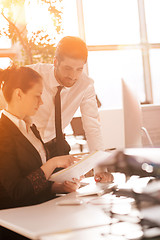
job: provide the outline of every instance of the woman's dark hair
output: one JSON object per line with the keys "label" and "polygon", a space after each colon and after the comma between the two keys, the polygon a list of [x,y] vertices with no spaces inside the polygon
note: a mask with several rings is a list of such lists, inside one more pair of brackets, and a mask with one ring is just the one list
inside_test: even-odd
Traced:
{"label": "woman's dark hair", "polygon": [[1,68],[0,70],[0,85],[4,96],[6,101],[9,103],[11,100],[13,92],[16,88],[19,88],[25,93],[36,83],[40,81],[42,78],[40,74],[34,70],[28,67],[17,67],[14,65],[3,70]]}
{"label": "woman's dark hair", "polygon": [[55,57],[60,61],[61,59],[62,61],[65,56],[68,57],[77,59],[81,59],[85,62],[87,61],[88,53],[87,47],[85,42],[81,39],[78,37],[70,36],[66,36],[60,40],[58,44],[55,53]]}

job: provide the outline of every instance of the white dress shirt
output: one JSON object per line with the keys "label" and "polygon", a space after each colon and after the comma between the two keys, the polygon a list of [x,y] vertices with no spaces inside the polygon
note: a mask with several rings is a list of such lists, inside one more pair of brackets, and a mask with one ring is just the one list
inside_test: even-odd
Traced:
{"label": "white dress shirt", "polygon": [[31,143],[36,149],[39,152],[43,165],[46,161],[46,153],[43,146],[42,142],[36,137],[30,128],[31,124],[32,123],[28,120],[30,119],[26,119],[26,121],[20,119],[15,116],[4,110],[2,111],[4,115],[10,119],[18,128],[21,132]]}
{"label": "white dress shirt", "polygon": [[[72,87],[68,88],[63,88],[61,92],[61,98],[62,120],[62,129],[69,125],[75,113],[79,107],[81,112],[83,125],[88,145],[90,152],[97,150],[104,150],[102,138],[101,127],[99,119],[99,115],[95,95],[94,84],[93,80],[86,75],[87,74],[82,73],[80,77],[77,81]],[[48,142],[55,137],[55,115],[54,98],[59,84],[56,79],[54,75],[54,66],[51,64],[40,63],[36,64],[27,66],[30,67],[37,71],[43,78],[44,86],[42,96],[43,105],[40,106],[38,111],[33,117],[33,121],[36,125],[41,134],[41,136],[44,142]]]}

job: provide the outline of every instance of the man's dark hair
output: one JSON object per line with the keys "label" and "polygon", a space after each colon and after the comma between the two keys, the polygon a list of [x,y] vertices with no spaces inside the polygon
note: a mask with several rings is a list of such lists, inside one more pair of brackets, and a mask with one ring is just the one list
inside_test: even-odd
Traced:
{"label": "man's dark hair", "polygon": [[72,36],[67,36],[63,38],[62,38],[58,44],[56,49],[55,56],[59,61],[64,59],[62,58],[64,57],[68,57],[77,59],[81,59],[85,62],[87,61],[88,53],[87,47],[86,44],[81,38]]}

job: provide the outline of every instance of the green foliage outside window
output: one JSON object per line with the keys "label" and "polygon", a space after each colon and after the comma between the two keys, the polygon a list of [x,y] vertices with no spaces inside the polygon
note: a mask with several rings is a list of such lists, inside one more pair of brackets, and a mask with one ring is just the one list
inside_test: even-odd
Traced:
{"label": "green foliage outside window", "polygon": [[[18,43],[20,47],[21,55],[23,60],[21,63],[16,57],[12,60],[19,65],[26,64],[32,64],[38,62],[53,63],[53,59],[55,51],[56,39],[58,35],[62,34],[63,31],[62,26],[62,20],[63,8],[62,3],[61,5],[62,0],[21,0],[22,1],[16,0],[2,0],[0,6],[0,13],[6,21],[6,25],[0,28],[0,37],[4,36],[9,38],[13,45]],[[37,4],[42,4],[47,10],[51,20],[51,24],[50,29],[53,29],[53,34],[47,33],[47,27],[42,29],[37,29],[29,33],[28,31],[26,17],[26,10],[25,12],[26,5],[29,6],[33,3],[33,1],[37,2]],[[19,13],[21,13],[21,18],[20,20]],[[41,16],[42,18],[45,16]],[[36,14],[36,8],[35,11]]]}

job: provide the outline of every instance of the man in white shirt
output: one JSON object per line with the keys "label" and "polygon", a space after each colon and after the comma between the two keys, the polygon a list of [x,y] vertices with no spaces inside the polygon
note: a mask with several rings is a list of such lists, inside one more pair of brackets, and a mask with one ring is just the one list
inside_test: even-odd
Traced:
{"label": "man in white shirt", "polygon": [[[33,119],[34,122],[40,132],[42,138],[49,150],[52,157],[56,151],[55,116],[55,111],[54,102],[58,85],[64,86],[61,92],[61,108],[62,130],[70,123],[75,113],[79,107],[81,112],[83,125],[84,130],[90,152],[97,150],[103,150],[103,144],[97,104],[93,80],[88,77],[83,71],[84,66],[87,61],[88,53],[86,44],[78,37],[67,36],[61,39],[57,46],[54,61],[54,65],[50,64],[40,63],[29,66],[38,72],[43,78],[44,84],[44,88],[42,96],[43,103],[40,107]],[[110,173],[98,172],[96,176],[97,181],[112,181],[113,177]],[[69,148],[66,142],[66,152],[60,153],[63,155],[69,153]]]}

